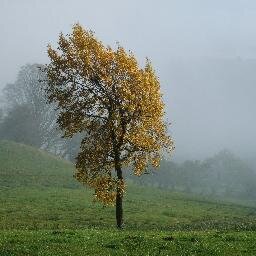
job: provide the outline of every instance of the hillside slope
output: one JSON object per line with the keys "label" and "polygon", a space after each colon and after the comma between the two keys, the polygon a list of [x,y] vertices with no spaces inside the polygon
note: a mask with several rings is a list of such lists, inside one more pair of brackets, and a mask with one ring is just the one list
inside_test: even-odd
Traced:
{"label": "hillside slope", "polygon": [[63,187],[70,188],[79,187],[79,183],[73,178],[74,168],[71,163],[60,158],[47,153],[47,152],[25,145],[8,141],[0,141],[0,186],[5,187],[16,187],[25,186],[36,187],[40,186],[55,187]]}
{"label": "hillside slope", "polygon": [[[115,227],[115,207],[104,207],[99,203],[93,202],[93,191],[83,188],[73,177],[74,167],[68,162],[39,150],[23,145],[5,141],[0,141],[0,229],[4,230],[21,229],[39,230],[54,229],[82,229],[92,227],[106,228]],[[214,201],[198,197],[150,187],[145,187],[128,183],[128,188],[124,198],[124,212],[126,227],[128,229],[153,230],[151,229],[174,230],[255,230],[256,224],[256,208]]]}

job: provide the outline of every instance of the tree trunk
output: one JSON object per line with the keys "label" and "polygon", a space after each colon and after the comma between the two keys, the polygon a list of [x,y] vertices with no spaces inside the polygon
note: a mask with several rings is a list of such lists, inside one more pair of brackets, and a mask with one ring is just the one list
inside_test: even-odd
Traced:
{"label": "tree trunk", "polygon": [[[118,187],[117,187],[116,204],[116,222],[118,230],[123,228],[123,209],[122,204],[123,198],[123,194],[122,190]],[[123,180],[121,167],[119,165],[116,169],[118,180],[121,181]]]}
{"label": "tree trunk", "polygon": [[[123,183],[123,179],[122,172],[120,157],[120,143],[117,142],[114,132],[112,134],[112,139],[114,151],[114,158],[115,170],[117,175],[119,185]],[[123,192],[121,187],[117,186],[116,195],[116,224],[118,229],[122,229],[123,227],[123,208],[122,204],[123,198]]]}

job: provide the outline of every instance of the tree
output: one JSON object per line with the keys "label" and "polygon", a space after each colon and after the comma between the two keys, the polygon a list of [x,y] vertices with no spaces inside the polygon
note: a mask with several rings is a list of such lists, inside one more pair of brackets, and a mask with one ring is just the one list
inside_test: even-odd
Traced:
{"label": "tree", "polygon": [[4,113],[3,115],[3,111],[0,107],[0,123],[1,125],[3,119]]}
{"label": "tree", "polygon": [[59,142],[61,135],[56,122],[57,116],[54,105],[52,104],[47,104],[47,98],[45,93],[46,81],[47,76],[43,71],[43,66],[38,64],[24,65],[18,74],[16,81],[12,84],[8,84],[4,87],[3,92],[4,106],[6,114],[3,122],[2,137],[38,147],[50,150]]}
{"label": "tree", "polygon": [[30,107],[27,105],[23,104],[18,106],[14,106],[3,119],[2,123],[0,127],[0,139],[3,139],[15,141],[21,143],[38,147],[40,147],[40,140],[38,139],[37,128],[37,123],[34,119],[34,117]]}
{"label": "tree", "polygon": [[66,36],[60,33],[57,51],[49,45],[48,52],[50,63],[47,67],[48,78],[49,82],[47,91],[50,102],[57,103],[59,110],[58,123],[65,133],[65,137],[71,137],[80,132],[84,132],[85,136],[81,143],[81,150],[76,159],[76,179],[94,189],[96,198],[106,204],[116,204],[116,215],[117,227],[121,228],[123,224],[123,212],[122,201],[125,188],[122,169],[132,164],[134,175],[142,175],[148,165],[159,166],[160,158],[162,149],[173,151],[173,141],[167,134],[167,127],[164,121],[164,106],[160,89],[160,84],[148,59],[144,68],[140,68],[133,54],[125,51],[123,47],[118,46],[116,50],[104,46],[102,42],[98,41],[92,32],[84,30],[79,24],[75,24],[72,33]]}
{"label": "tree", "polygon": [[75,162],[76,158],[76,157],[78,154],[80,149],[80,145],[83,138],[83,134],[82,133],[78,133],[71,138],[66,138],[63,142],[61,149],[61,155],[62,157],[67,159],[71,161],[71,162]]}

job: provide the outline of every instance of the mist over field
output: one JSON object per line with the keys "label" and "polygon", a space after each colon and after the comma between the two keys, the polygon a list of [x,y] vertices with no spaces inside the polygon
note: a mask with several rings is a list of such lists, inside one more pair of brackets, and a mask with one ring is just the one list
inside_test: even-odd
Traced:
{"label": "mist over field", "polygon": [[95,31],[97,38],[114,47],[117,41],[127,49],[132,50],[143,64],[146,56],[150,58],[160,79],[165,101],[168,120],[172,123],[170,130],[176,145],[176,150],[172,159],[180,160],[193,159],[202,159],[217,153],[225,147],[243,158],[253,160],[255,153],[256,140],[254,119],[256,106],[255,100],[256,90],[255,84],[256,78],[256,43],[255,24],[256,2],[247,0],[205,1],[201,0],[191,1],[131,1],[122,2],[118,1],[71,1],[12,1],[2,0],[0,11],[1,32],[0,53],[0,89],[8,83],[13,83],[21,66],[27,63],[48,63],[46,48],[48,43],[56,44],[58,35],[61,31],[65,34],[69,32],[76,21],[88,29]]}

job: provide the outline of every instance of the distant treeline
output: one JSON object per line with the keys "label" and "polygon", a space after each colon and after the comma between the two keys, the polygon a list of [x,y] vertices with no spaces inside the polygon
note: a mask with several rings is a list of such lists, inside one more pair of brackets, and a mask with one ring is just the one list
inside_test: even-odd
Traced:
{"label": "distant treeline", "polygon": [[246,163],[227,150],[223,150],[214,156],[203,161],[186,161],[182,163],[176,163],[164,160],[162,161],[159,169],[149,171],[147,175],[144,175],[138,178],[131,176],[130,178],[136,183],[170,189],[176,191],[181,191],[187,193],[192,193],[204,195],[237,198],[237,197],[241,198],[254,199],[256,196],[256,174]]}

